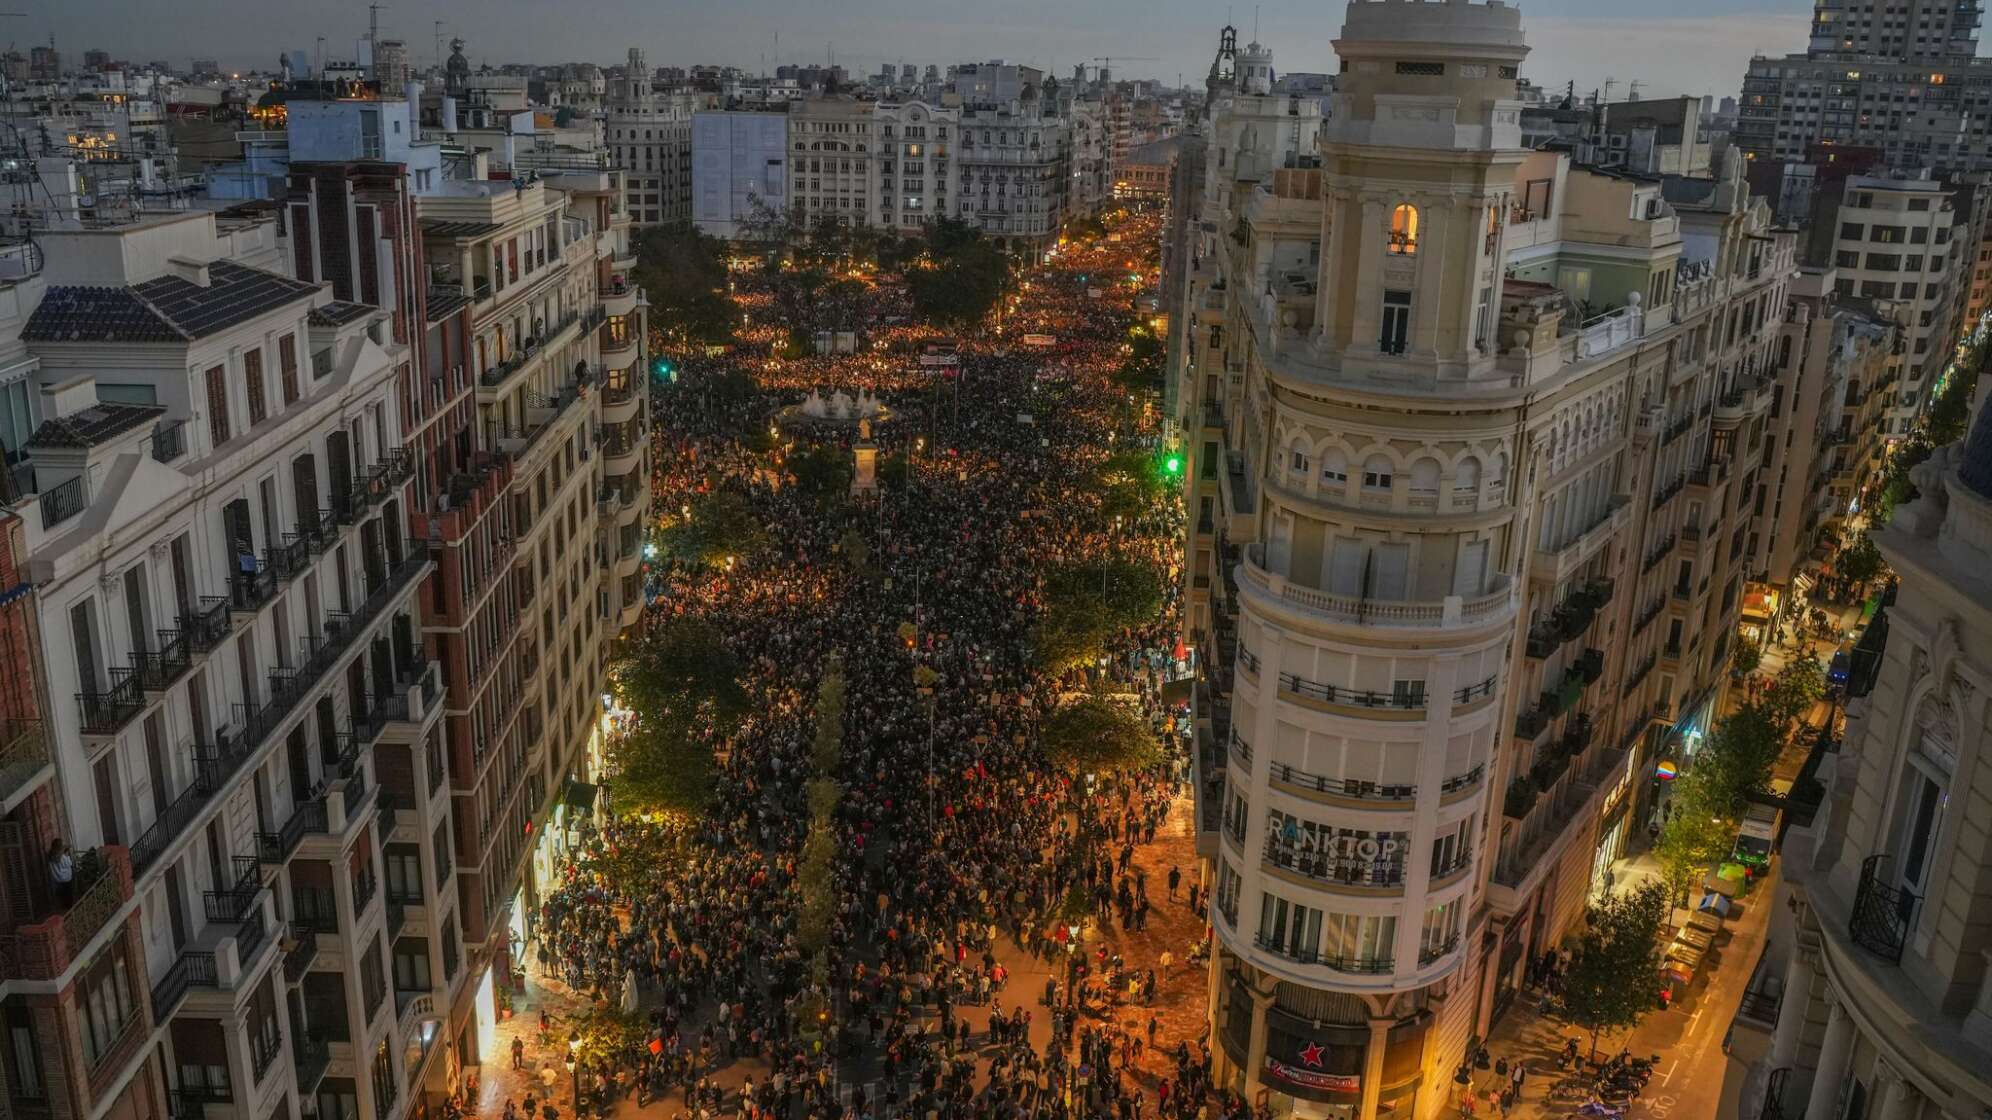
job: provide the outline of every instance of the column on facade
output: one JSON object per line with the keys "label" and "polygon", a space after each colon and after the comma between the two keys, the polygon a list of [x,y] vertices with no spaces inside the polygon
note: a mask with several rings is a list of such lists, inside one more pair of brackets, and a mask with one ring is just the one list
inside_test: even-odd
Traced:
{"label": "column on facade", "polygon": [[1807,952],[1802,947],[1796,949],[1786,967],[1781,1008],[1771,1047],[1770,1064],[1772,1069],[1791,1067],[1796,1058],[1799,1044],[1808,1015],[1813,979],[1813,968]]}
{"label": "column on facade", "polygon": [[1360,1089],[1361,1105],[1357,1114],[1358,1120],[1372,1120],[1377,1114],[1385,1054],[1388,1043],[1388,1033],[1395,1024],[1391,1018],[1369,1020],[1370,1037],[1366,1052]]}
{"label": "column on facade", "polygon": [[1267,1015],[1273,1003],[1273,990],[1260,991],[1255,984],[1247,988],[1252,1001],[1252,1016],[1245,1074],[1245,1080],[1248,1085],[1259,1082],[1266,1062],[1268,1028]]}
{"label": "column on facade", "polygon": [[1450,230],[1454,200],[1432,196],[1413,200],[1419,212],[1418,247],[1413,293],[1412,330],[1409,351],[1421,357],[1437,356],[1439,327],[1445,313],[1449,267],[1459,267],[1450,261]]}
{"label": "column on facade", "polygon": [[[1382,294],[1380,282],[1383,258],[1385,203],[1380,197],[1364,196],[1358,201],[1359,219],[1356,275],[1352,286],[1355,292],[1353,323],[1348,348],[1360,352],[1376,352],[1378,348]],[[1336,275],[1326,287],[1348,282],[1346,277]],[[1331,268],[1340,268],[1344,262],[1340,258],[1327,262]]]}
{"label": "column on facade", "polygon": [[1923,1099],[1921,1092],[1911,1084],[1901,1070],[1895,1069],[1884,1061],[1879,1064],[1878,1073],[1884,1075],[1877,1080],[1885,1080],[1886,1087],[1883,1107],[1875,1114],[1878,1120],[1918,1120]]}
{"label": "column on facade", "polygon": [[1834,998],[1829,988],[1829,1020],[1803,1120],[1833,1120],[1841,1088],[1846,1078],[1853,1040],[1854,1024],[1839,999]]}

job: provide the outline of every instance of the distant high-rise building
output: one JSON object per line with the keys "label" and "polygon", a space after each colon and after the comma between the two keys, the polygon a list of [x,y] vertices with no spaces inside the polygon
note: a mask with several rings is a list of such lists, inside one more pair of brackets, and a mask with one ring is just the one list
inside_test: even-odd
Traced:
{"label": "distant high-rise building", "polygon": [[29,66],[31,79],[52,81],[58,79],[61,73],[60,54],[52,46],[35,46],[30,49]]}
{"label": "distant high-rise building", "polygon": [[372,76],[384,92],[399,92],[411,76],[412,70],[406,44],[401,40],[383,39],[374,44],[372,63]]}
{"label": "distant high-rise building", "polygon": [[1888,165],[1897,169],[1970,170],[1992,165],[1992,142],[1973,110],[1983,111],[1976,92],[1992,79],[1992,64],[1976,58],[1976,27],[1982,16],[1982,0],[1905,0],[1889,6],[1849,4],[1842,0],[1815,0],[1811,39],[1806,53],[1753,57],[1746,72],[1733,142],[1752,159],[1800,160],[1815,143],[1874,146],[1884,153]]}
{"label": "distant high-rise building", "polygon": [[93,49],[84,51],[83,58],[83,67],[89,71],[98,71],[108,68],[111,64],[112,60],[109,52],[101,49]]}
{"label": "distant high-rise building", "polygon": [[[217,61],[213,59],[196,58],[191,61],[189,69],[192,76],[199,78],[219,75],[221,71]],[[297,67],[297,74],[308,75],[311,70],[308,53],[295,50],[292,54],[294,59],[304,60],[304,65]]]}

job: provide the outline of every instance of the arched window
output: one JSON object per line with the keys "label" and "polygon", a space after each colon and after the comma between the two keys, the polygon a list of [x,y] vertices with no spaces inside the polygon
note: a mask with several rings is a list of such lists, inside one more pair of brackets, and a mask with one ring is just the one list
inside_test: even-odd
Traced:
{"label": "arched window", "polygon": [[1322,458],[1322,480],[1324,484],[1338,490],[1345,485],[1347,480],[1347,463],[1345,455],[1339,449],[1331,448],[1324,451]]}
{"label": "arched window", "polygon": [[1430,458],[1421,458],[1413,463],[1408,490],[1415,495],[1435,495],[1438,490],[1440,469],[1438,462]]}
{"label": "arched window", "polygon": [[1389,490],[1393,483],[1393,468],[1388,458],[1382,455],[1373,455],[1364,464],[1363,487],[1370,490]]}
{"label": "arched window", "polygon": [[1388,241],[1389,251],[1394,254],[1407,255],[1416,253],[1419,225],[1419,214],[1415,207],[1407,203],[1397,205],[1392,211]]}
{"label": "arched window", "polygon": [[1469,456],[1461,460],[1456,470],[1454,491],[1466,494],[1473,494],[1478,492],[1480,480],[1480,463],[1477,457]]}

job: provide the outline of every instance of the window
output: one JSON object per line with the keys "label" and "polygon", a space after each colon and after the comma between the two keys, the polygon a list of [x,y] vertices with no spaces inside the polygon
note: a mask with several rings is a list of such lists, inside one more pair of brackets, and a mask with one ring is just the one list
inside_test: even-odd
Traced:
{"label": "window", "polygon": [[1347,467],[1346,458],[1340,450],[1330,449],[1324,453],[1322,464],[1322,479],[1324,483],[1339,488],[1347,482]]}
{"label": "window", "polygon": [[[423,901],[423,896],[418,849],[409,845],[389,845],[384,850],[384,859],[389,897],[392,901],[419,904]],[[432,750],[432,755],[441,753]]]}
{"label": "window", "polygon": [[1383,312],[1380,330],[1379,348],[1383,354],[1402,355],[1406,350],[1411,309],[1411,292],[1400,290],[1384,290],[1383,295]]}
{"label": "window", "polygon": [[363,1010],[370,1016],[384,998],[386,990],[385,978],[383,973],[379,941],[375,939],[371,944],[362,959],[360,968],[363,991]]}
{"label": "window", "polygon": [[1445,65],[1440,62],[1410,61],[1399,61],[1394,64],[1396,75],[1413,76],[1443,76],[1445,72]]}
{"label": "window", "polygon": [[1393,706],[1400,708],[1423,708],[1425,703],[1425,680],[1400,680],[1393,681]]}
{"label": "window", "polygon": [[1375,490],[1389,490],[1393,483],[1393,470],[1389,460],[1380,455],[1373,456],[1365,463],[1362,482],[1364,489]]}
{"label": "window", "polygon": [[1388,251],[1393,254],[1402,255],[1415,254],[1417,246],[1419,216],[1416,208],[1408,204],[1399,204],[1392,210],[1388,239]]}
{"label": "window", "polygon": [[249,409],[249,421],[252,426],[261,422],[267,417],[261,349],[252,349],[244,353],[244,373]]}
{"label": "window", "polygon": [[131,994],[129,969],[120,947],[112,949],[108,960],[100,959],[82,983],[84,1020],[82,1033],[87,1061],[94,1066],[117,1041],[133,1016],[136,1007]]}
{"label": "window", "polygon": [[1394,958],[1395,916],[1367,916],[1343,914],[1328,914],[1323,925],[1324,938],[1322,949],[1323,956],[1332,968],[1357,964],[1387,966]]}
{"label": "window", "polygon": [[397,991],[427,991],[431,989],[430,964],[426,940],[417,938],[405,938],[397,943],[394,960],[394,980]]}
{"label": "window", "polygon": [[1289,957],[1305,961],[1313,960],[1317,956],[1321,942],[1321,924],[1322,912],[1313,908],[1289,902],[1270,893],[1262,894],[1262,911],[1258,939],[1264,947]]}
{"label": "window", "polygon": [[225,379],[225,367],[218,365],[208,369],[205,374],[207,398],[212,444],[218,446],[226,443],[230,438],[230,428]]}
{"label": "window", "polygon": [[294,335],[285,335],[279,341],[280,374],[284,404],[287,406],[298,401],[300,394],[299,390],[296,340]]}

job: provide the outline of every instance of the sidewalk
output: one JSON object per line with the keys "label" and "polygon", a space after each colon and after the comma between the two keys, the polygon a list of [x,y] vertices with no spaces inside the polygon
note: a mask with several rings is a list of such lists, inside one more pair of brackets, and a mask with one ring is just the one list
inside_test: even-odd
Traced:
{"label": "sidewalk", "polygon": [[[1629,1034],[1600,1036],[1598,1048],[1606,1056],[1627,1048],[1636,1056],[1659,1055],[1658,1072],[1626,1114],[1626,1120],[1711,1120],[1735,1117],[1749,1077],[1755,1041],[1748,1039],[1732,1053],[1725,1042],[1762,949],[1782,870],[1774,866],[1745,899],[1738,900],[1702,972],[1669,1009],[1652,1011]],[[1533,988],[1518,995],[1487,1041],[1490,1058],[1522,1063],[1528,1072],[1520,1104],[1508,1115],[1513,1120],[1569,1117],[1582,1101],[1550,1102],[1551,1089],[1568,1071],[1559,1070],[1555,1059],[1568,1038],[1578,1038],[1581,1052],[1590,1045],[1588,1034],[1541,1013],[1542,990]],[[1619,887],[1658,871],[1650,856],[1644,855],[1615,863]],[[1493,1068],[1472,1072],[1474,1090],[1480,1093],[1480,1117],[1500,1115],[1485,1108],[1486,1091],[1503,1083]],[[1459,1116],[1456,1108],[1441,1115]]]}

